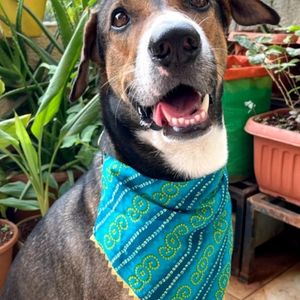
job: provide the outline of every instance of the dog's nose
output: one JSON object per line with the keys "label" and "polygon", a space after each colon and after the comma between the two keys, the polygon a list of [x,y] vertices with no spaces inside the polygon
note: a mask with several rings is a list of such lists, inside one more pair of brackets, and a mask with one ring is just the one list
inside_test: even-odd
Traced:
{"label": "dog's nose", "polygon": [[148,49],[152,60],[157,64],[161,65],[168,68],[177,67],[183,64],[186,64],[194,62],[201,48],[201,43],[199,34],[196,30],[191,24],[187,23],[171,23],[169,22],[162,25],[162,26],[152,33],[150,40]]}

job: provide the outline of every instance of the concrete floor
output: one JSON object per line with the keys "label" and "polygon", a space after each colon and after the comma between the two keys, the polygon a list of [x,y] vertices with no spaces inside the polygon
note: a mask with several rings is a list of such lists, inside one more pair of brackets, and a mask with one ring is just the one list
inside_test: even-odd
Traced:
{"label": "concrete floor", "polygon": [[293,242],[294,235],[292,236],[283,236],[283,237],[273,241],[262,247],[258,248],[255,260],[255,281],[250,284],[242,284],[237,278],[232,277],[224,300],[300,300],[300,256],[299,241],[298,234]]}

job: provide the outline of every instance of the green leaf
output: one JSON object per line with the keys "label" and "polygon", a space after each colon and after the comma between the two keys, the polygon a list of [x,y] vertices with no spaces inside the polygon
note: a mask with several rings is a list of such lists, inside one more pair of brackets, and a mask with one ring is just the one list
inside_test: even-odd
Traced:
{"label": "green leaf", "polygon": [[62,58],[61,59],[56,71],[50,82],[49,86],[45,94],[42,99],[42,101],[32,126],[32,131],[34,135],[38,138],[40,138],[44,126],[48,124],[53,118],[59,109],[65,89],[70,75],[80,55],[82,45],[82,41],[84,26],[87,20],[88,15],[86,11],[82,17],[72,38]]}
{"label": "green leaf", "polygon": [[254,65],[263,64],[266,58],[265,54],[261,53],[253,56],[249,56],[249,62]]}
{"label": "green leaf", "polygon": [[19,145],[19,143],[17,139],[16,139],[11,135],[7,133],[0,129],[0,149],[5,149],[9,146],[14,145],[12,146],[18,147]]}
{"label": "green leaf", "polygon": [[300,31],[300,25],[292,25],[286,28],[287,32],[293,32],[291,33],[295,32]]}
{"label": "green leaf", "polygon": [[4,94],[5,90],[5,86],[4,82],[0,79],[0,95]]}
{"label": "green leaf", "polygon": [[91,124],[93,124],[95,120],[99,119],[100,109],[99,99],[99,95],[96,95],[87,105],[68,122],[62,127],[60,136],[62,137],[69,136],[81,133],[83,129]]}
{"label": "green leaf", "polygon": [[29,135],[23,123],[17,115],[15,116],[16,122],[16,133],[20,142],[23,151],[27,162],[32,174],[37,174],[39,173],[38,160],[38,155],[35,148],[34,147]]}
{"label": "green leaf", "polygon": [[43,181],[46,182],[47,182],[48,179],[49,188],[50,187],[54,189],[58,189],[58,184],[53,175],[53,174],[50,173],[50,175],[48,172],[44,172],[43,175]]}
{"label": "green leaf", "polygon": [[67,148],[69,148],[77,144],[80,140],[79,138],[79,134],[75,134],[77,135],[66,136],[63,140],[63,142],[60,148],[62,149]]}
{"label": "green leaf", "polygon": [[[11,197],[17,198],[19,199],[22,195],[27,187],[27,184],[19,181],[18,182],[14,182],[6,184],[0,187],[0,194],[4,194]],[[28,189],[23,196],[23,199],[35,199],[36,197],[36,195],[32,187],[32,186],[28,188]]]}
{"label": "green leaf", "polygon": [[38,201],[34,200],[20,200],[12,197],[8,197],[10,198],[0,199],[0,205],[3,206],[14,208],[25,211],[34,211],[39,209],[39,206]]}
{"label": "green leaf", "polygon": [[286,50],[289,56],[290,55],[292,57],[300,56],[300,50],[299,48],[297,49],[289,47],[287,47]]}
{"label": "green leaf", "polygon": [[51,0],[52,7],[55,14],[57,23],[59,28],[60,35],[64,46],[66,48],[70,41],[73,33],[73,27],[69,18],[68,12],[67,11],[62,0]]}
{"label": "green leaf", "polygon": [[[6,120],[0,122],[0,129],[8,134],[12,135],[15,138],[17,138],[16,129],[16,119],[14,118]],[[25,127],[27,127],[28,124],[32,115],[28,114],[26,115],[20,116],[19,118]]]}
{"label": "green leaf", "polygon": [[25,35],[18,33],[18,36],[22,39],[23,39],[26,44],[45,62],[48,64],[51,64],[56,65],[57,63],[53,57],[44,49],[38,46],[38,44],[34,42],[30,39],[25,36]]}
{"label": "green leaf", "polygon": [[97,125],[90,125],[83,129],[83,130],[80,137],[81,137],[81,141],[84,143],[90,143],[92,139],[92,137],[95,131],[98,127]]}

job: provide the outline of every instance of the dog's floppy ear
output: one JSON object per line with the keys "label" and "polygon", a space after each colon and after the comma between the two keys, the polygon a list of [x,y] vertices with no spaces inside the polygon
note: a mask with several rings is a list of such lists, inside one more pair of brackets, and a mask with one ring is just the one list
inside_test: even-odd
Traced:
{"label": "dog's floppy ear", "polygon": [[231,0],[231,11],[233,18],[238,24],[247,26],[251,25],[264,24],[270,24],[275,25],[280,22],[280,18],[276,11],[270,7],[259,0]]}
{"label": "dog's floppy ear", "polygon": [[84,92],[88,84],[88,79],[89,61],[91,60],[99,64],[100,60],[97,45],[97,41],[98,13],[98,9],[96,8],[91,11],[89,19],[85,26],[84,35],[83,47],[82,49],[81,58],[78,69],[78,73],[76,78],[73,84],[72,89],[70,95],[70,101],[74,101],[78,99]]}

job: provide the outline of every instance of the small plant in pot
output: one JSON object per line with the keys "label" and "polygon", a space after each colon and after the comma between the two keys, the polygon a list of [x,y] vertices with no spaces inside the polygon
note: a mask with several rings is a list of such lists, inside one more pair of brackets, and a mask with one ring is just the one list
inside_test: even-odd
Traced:
{"label": "small plant in pot", "polygon": [[2,219],[0,219],[0,272],[0,291],[3,286],[10,267],[12,261],[13,247],[17,241],[18,235],[18,228],[12,223],[6,220]]}
{"label": "small plant in pot", "polygon": [[[240,42],[248,48],[247,55],[253,64],[260,64],[264,66],[268,72],[281,93],[287,108],[280,109],[253,117],[248,122],[246,126],[246,131],[254,136],[254,165],[256,178],[261,191],[274,196],[279,196],[297,205],[300,205],[300,110],[300,76],[293,72],[300,67],[300,49],[289,47],[283,47],[276,45],[265,46],[259,38],[254,42],[249,40],[242,36]],[[300,35],[300,26],[292,26],[289,30],[293,30],[295,34]]]}

